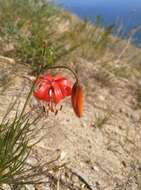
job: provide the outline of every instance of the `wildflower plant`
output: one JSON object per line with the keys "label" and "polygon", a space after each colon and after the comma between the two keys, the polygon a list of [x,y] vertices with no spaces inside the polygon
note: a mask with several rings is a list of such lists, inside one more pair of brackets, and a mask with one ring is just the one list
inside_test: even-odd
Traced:
{"label": "wildflower plant", "polygon": [[[46,104],[49,111],[56,113],[56,105],[60,103],[65,97],[71,96],[72,104],[76,116],[81,117],[83,113],[83,92],[82,87],[79,82],[77,74],[70,68],[66,66],[54,66],[43,69],[49,70],[47,69],[68,69],[74,75],[75,79],[74,83],[70,80],[63,76],[59,74],[54,77],[46,72],[38,75],[31,88],[24,105],[21,112],[19,110],[19,103],[16,112],[13,117],[14,106],[18,103],[14,102],[9,108],[2,120],[0,124],[0,188],[2,184],[14,185],[18,184],[35,183],[31,176],[35,177],[40,175],[42,175],[38,173],[38,166],[30,169],[26,166],[26,161],[32,149],[33,145],[39,142],[33,139],[35,130],[32,126],[38,121],[39,116],[33,117],[31,118],[30,112],[25,111],[32,94],[37,100],[42,102],[44,105]],[[31,173],[34,171],[35,174]],[[32,139],[34,141],[31,143]],[[36,173],[35,171],[36,167]]]}

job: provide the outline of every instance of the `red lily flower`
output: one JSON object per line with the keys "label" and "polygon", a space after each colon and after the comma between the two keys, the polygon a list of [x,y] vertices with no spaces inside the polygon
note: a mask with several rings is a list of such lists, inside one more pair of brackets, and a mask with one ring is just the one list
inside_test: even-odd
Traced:
{"label": "red lily flower", "polygon": [[60,75],[55,75],[57,76],[53,77],[49,74],[45,73],[46,74],[41,75],[36,79],[35,84],[35,89],[33,95],[38,99],[49,103],[49,109],[52,111],[54,111],[53,107],[53,103],[55,105],[57,104],[63,99],[67,96],[70,96],[71,94],[72,89],[72,85],[71,81]]}

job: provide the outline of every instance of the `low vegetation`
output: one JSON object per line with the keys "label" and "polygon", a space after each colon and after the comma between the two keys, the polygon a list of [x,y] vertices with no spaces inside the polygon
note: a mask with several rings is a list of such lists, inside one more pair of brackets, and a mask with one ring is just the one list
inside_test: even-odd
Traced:
{"label": "low vegetation", "polygon": [[44,1],[29,0],[25,2],[22,0],[17,1],[11,0],[5,0],[7,1],[0,0],[0,23],[1,51],[5,55],[10,55],[16,58],[21,62],[29,64],[36,72],[41,67],[47,64],[52,64],[67,59],[69,63],[70,61],[75,59],[78,55],[78,54],[84,57],[95,57],[104,53],[109,41],[113,26],[109,26],[103,31],[99,29],[100,21],[99,17],[97,18],[95,28],[91,27],[91,25],[87,22],[78,21],[71,23],[72,18],[68,13],[62,12],[57,8],[53,5]]}

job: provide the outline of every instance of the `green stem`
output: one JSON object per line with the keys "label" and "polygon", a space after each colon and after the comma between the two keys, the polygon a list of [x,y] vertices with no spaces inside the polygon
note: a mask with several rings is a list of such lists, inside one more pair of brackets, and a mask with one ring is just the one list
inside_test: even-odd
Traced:
{"label": "green stem", "polygon": [[24,106],[19,117],[18,123],[19,123],[23,115],[29,100],[34,88],[35,84],[36,83],[34,83],[31,88],[29,93],[24,104]]}

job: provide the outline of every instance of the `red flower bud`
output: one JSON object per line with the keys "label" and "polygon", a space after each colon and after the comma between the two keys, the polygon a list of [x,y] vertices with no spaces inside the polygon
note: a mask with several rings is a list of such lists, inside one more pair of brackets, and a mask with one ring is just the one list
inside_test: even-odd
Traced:
{"label": "red flower bud", "polygon": [[73,85],[71,98],[72,104],[72,106],[76,115],[79,117],[82,117],[83,111],[84,98],[83,93],[83,89],[81,85],[80,86],[79,82],[77,82]]}

